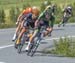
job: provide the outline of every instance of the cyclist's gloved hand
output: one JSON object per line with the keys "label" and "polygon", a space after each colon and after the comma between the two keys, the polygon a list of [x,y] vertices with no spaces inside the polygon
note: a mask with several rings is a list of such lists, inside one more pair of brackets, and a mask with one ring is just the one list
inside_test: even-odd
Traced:
{"label": "cyclist's gloved hand", "polygon": [[18,25],[18,22],[16,22],[16,25]]}

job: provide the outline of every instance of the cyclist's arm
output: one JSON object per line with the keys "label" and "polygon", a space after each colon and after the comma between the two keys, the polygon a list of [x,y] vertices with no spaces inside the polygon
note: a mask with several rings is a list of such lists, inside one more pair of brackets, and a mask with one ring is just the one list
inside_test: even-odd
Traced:
{"label": "cyclist's arm", "polygon": [[21,17],[23,14],[22,13],[18,16],[17,21],[20,21]]}
{"label": "cyclist's arm", "polygon": [[39,20],[36,20],[35,24],[35,28],[37,28],[39,24]]}
{"label": "cyclist's arm", "polygon": [[21,20],[21,18],[22,14],[20,14],[17,19],[16,24],[17,26],[18,24]]}
{"label": "cyclist's arm", "polygon": [[20,14],[17,19],[17,22],[21,21],[21,17],[22,17],[25,11],[24,9]]}
{"label": "cyclist's arm", "polygon": [[38,20],[43,16],[46,10],[45,10],[39,15]]}

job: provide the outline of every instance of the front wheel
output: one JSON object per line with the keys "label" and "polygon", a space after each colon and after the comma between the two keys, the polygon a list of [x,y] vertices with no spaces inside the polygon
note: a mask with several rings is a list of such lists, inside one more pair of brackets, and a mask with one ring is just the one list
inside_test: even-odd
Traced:
{"label": "front wheel", "polygon": [[38,39],[34,41],[34,46],[32,50],[31,51],[31,56],[30,54],[31,58],[35,53],[39,45],[41,40],[42,40],[43,36],[44,35],[40,33],[37,38]]}
{"label": "front wheel", "polygon": [[34,47],[31,51],[31,56],[30,54],[31,58],[35,53],[39,45],[39,43],[37,43],[37,45],[36,43]]}
{"label": "front wheel", "polygon": [[34,45],[32,44],[30,44],[29,49],[27,53],[28,57],[30,55],[31,51],[32,50]]}

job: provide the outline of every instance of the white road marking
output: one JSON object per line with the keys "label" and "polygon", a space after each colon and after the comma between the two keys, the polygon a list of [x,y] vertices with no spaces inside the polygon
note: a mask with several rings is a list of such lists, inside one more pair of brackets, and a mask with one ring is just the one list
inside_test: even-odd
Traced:
{"label": "white road marking", "polygon": [[[12,43],[11,45],[1,46],[0,49],[2,49],[14,46]],[[46,39],[44,40],[57,40],[61,38],[59,37],[58,38],[54,38]],[[71,37],[75,37],[75,36],[66,36],[66,37],[71,38]],[[63,38],[64,40],[65,37],[60,37]]]}
{"label": "white road marking", "polygon": [[13,44],[10,45],[2,46],[1,45],[0,49],[2,49],[13,46]]}
{"label": "white road marking", "polygon": [[63,37],[59,37],[55,38],[45,39],[46,40],[59,40],[60,38],[64,39],[65,37],[69,38],[73,37],[71,38],[75,37],[75,36],[67,36]]}

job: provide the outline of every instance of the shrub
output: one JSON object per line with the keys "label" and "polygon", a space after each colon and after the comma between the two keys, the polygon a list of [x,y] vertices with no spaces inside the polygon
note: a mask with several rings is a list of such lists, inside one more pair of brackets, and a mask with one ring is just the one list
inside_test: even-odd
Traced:
{"label": "shrub", "polygon": [[20,13],[20,9],[17,7],[16,6],[15,13],[15,19],[16,21]]}
{"label": "shrub", "polygon": [[3,23],[5,23],[5,14],[3,9],[1,10],[0,11],[0,24]]}
{"label": "shrub", "polygon": [[15,9],[12,7],[9,12],[10,16],[9,14],[10,20],[10,21],[15,22],[16,22],[16,18]]}
{"label": "shrub", "polygon": [[31,7],[31,6],[28,2],[27,4],[23,4],[23,9],[26,9],[27,7]]}
{"label": "shrub", "polygon": [[65,55],[68,54],[69,48],[69,39],[66,39],[65,37],[64,41],[61,37],[60,39],[57,44],[57,42],[55,42],[55,47],[56,53]]}
{"label": "shrub", "polygon": [[72,38],[63,38],[65,39],[61,38],[57,41],[55,39],[54,42],[55,47],[54,45],[55,49],[53,49],[49,52],[56,54],[65,56],[74,57],[75,57],[75,39],[74,42]]}
{"label": "shrub", "polygon": [[[41,5],[41,12],[45,9],[46,5],[44,3],[44,1]],[[50,5],[51,3],[51,1],[47,0],[48,4],[47,5]]]}

